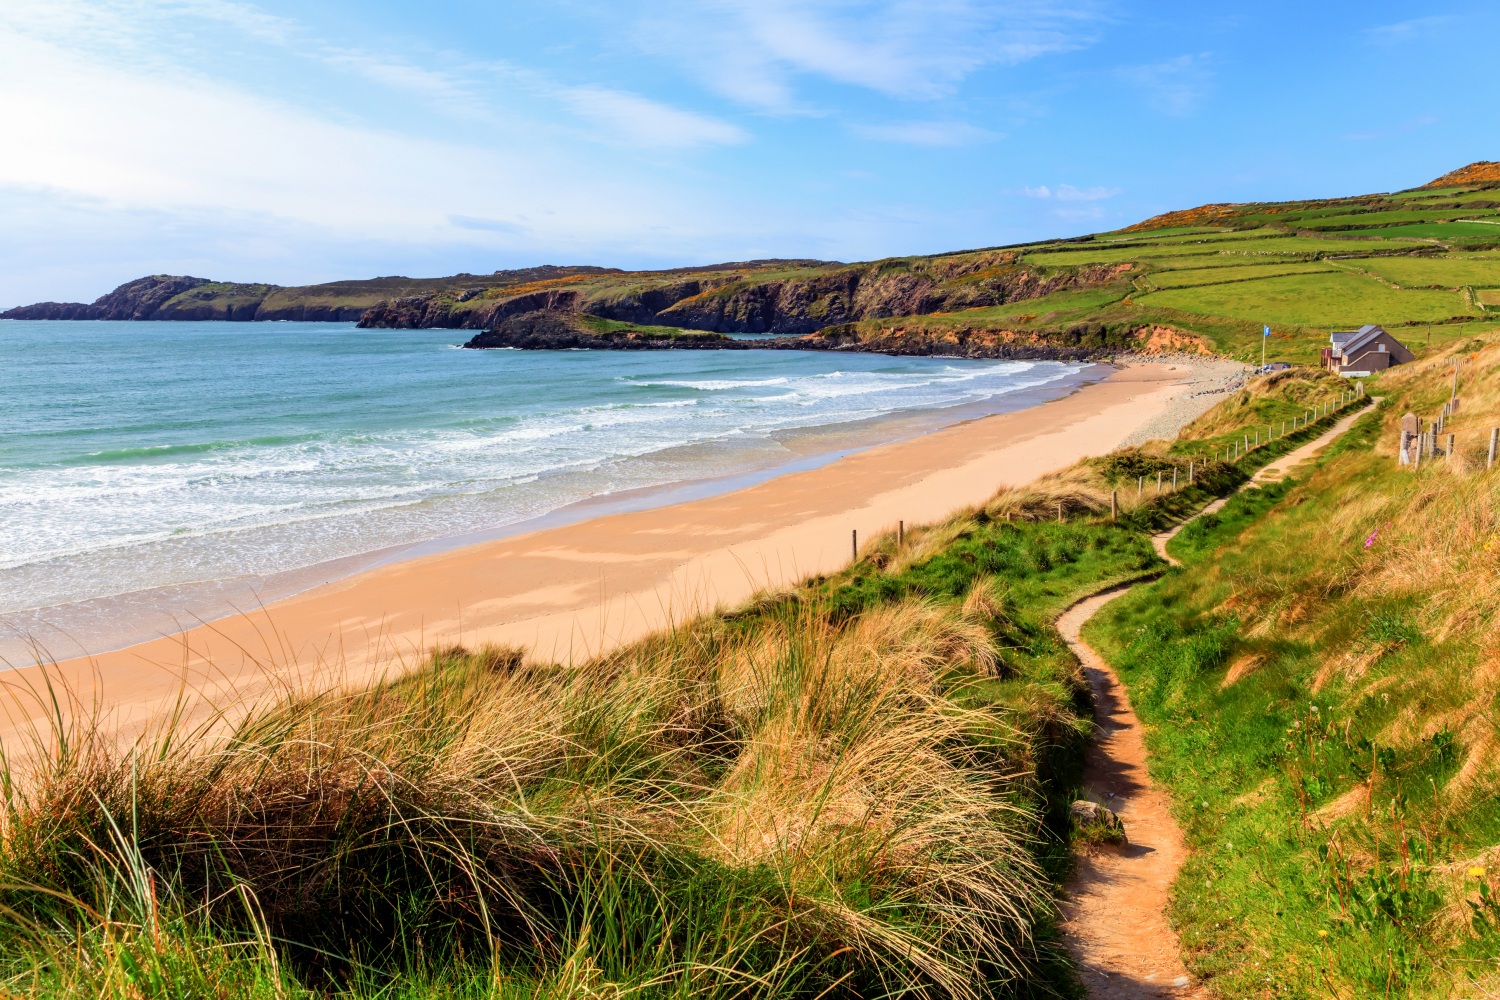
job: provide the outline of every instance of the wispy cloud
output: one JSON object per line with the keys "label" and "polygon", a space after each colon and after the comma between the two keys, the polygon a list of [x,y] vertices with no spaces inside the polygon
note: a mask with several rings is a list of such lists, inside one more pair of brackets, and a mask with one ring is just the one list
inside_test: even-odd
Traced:
{"label": "wispy cloud", "polygon": [[738,126],[715,118],[676,108],[631,93],[592,86],[563,88],[557,92],[558,99],[576,114],[592,123],[614,139],[646,147],[683,149],[713,145],[737,145],[749,141],[750,134]]}
{"label": "wispy cloud", "polygon": [[1003,5],[973,0],[720,0],[708,4],[661,0],[648,4],[637,23],[637,38],[645,49],[672,58],[718,92],[746,104],[774,111],[797,110],[796,83],[801,76],[862,88],[902,99],[929,100],[949,95],[960,82],[984,65],[1016,63],[1089,45],[1098,16],[1094,1],[1021,0]]}
{"label": "wispy cloud", "polygon": [[1185,116],[1197,111],[1212,90],[1213,75],[1208,54],[1180,56],[1157,63],[1122,68],[1117,72],[1120,79],[1141,91],[1148,107],[1160,113],[1171,116]]}
{"label": "wispy cloud", "polygon": [[1029,197],[1044,200],[1054,200],[1062,202],[1096,202],[1110,199],[1122,193],[1122,189],[1098,186],[1087,188],[1080,188],[1067,184],[1061,184],[1054,187],[1046,185],[1023,188],[1023,194]]}
{"label": "wispy cloud", "polygon": [[1370,141],[1390,138],[1398,135],[1407,134],[1436,124],[1440,119],[1435,116],[1427,115],[1383,128],[1345,133],[1341,138],[1350,141]]}
{"label": "wispy cloud", "polygon": [[461,74],[443,70],[429,69],[395,56],[356,49],[328,47],[319,50],[315,55],[328,65],[351,72],[367,80],[396,91],[441,105],[450,111],[463,113],[479,111],[488,105],[479,89]]}
{"label": "wispy cloud", "polygon": [[1002,139],[1001,134],[965,122],[945,121],[912,121],[878,124],[862,124],[851,126],[851,131],[862,137],[880,141],[936,148],[963,146]]}
{"label": "wispy cloud", "polygon": [[1450,16],[1444,15],[1438,15],[1410,19],[1392,24],[1373,27],[1366,30],[1365,35],[1367,41],[1372,44],[1388,46],[1409,43],[1440,32],[1450,27],[1455,20]]}

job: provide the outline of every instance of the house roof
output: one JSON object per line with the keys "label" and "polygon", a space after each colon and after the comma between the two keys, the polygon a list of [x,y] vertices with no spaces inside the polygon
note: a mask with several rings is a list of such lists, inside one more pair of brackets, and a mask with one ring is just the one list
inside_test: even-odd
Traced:
{"label": "house roof", "polygon": [[1366,324],[1356,331],[1346,332],[1334,332],[1330,334],[1330,339],[1337,353],[1346,356],[1364,346],[1377,336],[1387,332],[1381,327],[1374,324]]}

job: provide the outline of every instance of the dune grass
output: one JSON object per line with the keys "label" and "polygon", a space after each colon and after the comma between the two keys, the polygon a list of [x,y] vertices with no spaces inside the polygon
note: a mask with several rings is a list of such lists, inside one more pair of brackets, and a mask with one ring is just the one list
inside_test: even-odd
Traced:
{"label": "dune grass", "polygon": [[439,650],[422,671],[364,691],[297,696],[253,714],[224,741],[168,723],[126,749],[82,722],[53,735],[51,750],[7,781],[0,877],[0,984],[23,996],[273,996],[732,995],[1056,995],[1070,980],[1050,936],[1052,882],[1066,853],[1066,803],[1088,733],[1078,666],[1047,623],[1047,609],[1103,576],[1130,576],[1156,563],[1148,544],[1119,526],[1004,523],[979,511],[912,534],[904,547],[882,537],[849,572],[689,623],[576,667],[530,663],[509,650]]}
{"label": "dune grass", "polygon": [[[1154,773],[1173,795],[1193,853],[1177,884],[1174,913],[1193,967],[1221,996],[1490,996],[1500,989],[1500,919],[1495,868],[1500,856],[1500,682],[1494,624],[1500,617],[1500,472],[1484,472],[1481,446],[1500,419],[1500,347],[1476,340],[1443,357],[1390,371],[1379,380],[1388,404],[1362,419],[1303,479],[1249,492],[1179,535],[1172,550],[1187,566],[1112,603],[1084,633],[1120,671],[1147,726]],[[1461,411],[1449,424],[1459,445],[1451,465],[1441,456],[1416,472],[1394,463],[1394,425],[1408,407],[1430,418],[1447,399],[1451,356],[1464,358]]]}
{"label": "dune grass", "polygon": [[[662,632],[580,665],[534,663],[511,649],[439,649],[414,673],[359,689],[297,693],[252,710],[224,736],[219,718],[191,727],[175,716],[125,744],[74,705],[30,747],[7,747],[0,803],[0,995],[52,998],[293,998],[692,997],[1073,996],[1080,988],[1055,940],[1053,891],[1069,867],[1069,815],[1090,730],[1087,691],[1077,663],[1050,623],[1072,601],[1103,586],[1162,572],[1148,534],[1239,484],[1256,465],[1320,431],[1335,415],[1232,462],[1206,463],[1192,485],[1111,502],[1123,475],[1181,463],[1165,442],[1081,464],[938,523],[872,539],[846,570]],[[1263,394],[1288,400],[1315,389],[1321,375],[1303,372]],[[1234,427],[1250,410],[1226,403],[1206,419],[1211,428]]]}

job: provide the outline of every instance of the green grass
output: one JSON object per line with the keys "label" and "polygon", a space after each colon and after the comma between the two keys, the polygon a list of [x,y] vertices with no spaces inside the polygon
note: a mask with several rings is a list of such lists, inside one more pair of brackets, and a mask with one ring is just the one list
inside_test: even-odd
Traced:
{"label": "green grass", "polygon": [[[1459,214],[1467,214],[1476,218],[1492,214],[1490,209],[1460,209],[1445,207],[1430,209],[1418,209],[1406,211],[1388,211],[1330,216],[1316,219],[1316,228],[1332,230],[1346,227],[1363,229],[1368,226],[1384,227],[1420,223],[1438,223],[1454,220]],[[1380,232],[1372,231],[1372,235],[1384,235]]]}
{"label": "green grass", "polygon": [[412,997],[726,996],[825,997],[921,992],[963,996],[1060,996],[1077,990],[1051,931],[1050,885],[1067,868],[1067,813],[1089,729],[1079,666],[1049,624],[1053,612],[1100,582],[1150,573],[1159,563],[1141,532],[1093,521],[1008,523],[980,513],[873,542],[847,571],[653,637],[577,668],[525,663],[509,651],[444,649],[409,677],[364,691],[295,697],[246,719],[228,742],[200,751],[191,733],[170,730],[126,753],[90,730],[72,731],[47,770],[9,791],[0,872],[0,986],[35,997]]}
{"label": "green grass", "polygon": [[[985,326],[1041,326],[1068,323],[1092,316],[1124,298],[1128,291],[1128,285],[1119,287],[1076,291],[1070,290],[999,306],[969,309],[951,313],[903,318],[902,325],[915,329],[942,327]],[[865,320],[860,326],[875,329],[890,324],[890,320]]]}
{"label": "green grass", "polygon": [[1182,288],[1302,274],[1321,274],[1332,270],[1331,265],[1321,262],[1288,262],[1269,264],[1253,264],[1228,267],[1222,266],[1189,269],[1185,268],[1153,273],[1145,277],[1143,282],[1156,289]]}
{"label": "green grass", "polygon": [[1458,288],[1463,286],[1488,287],[1500,287],[1500,257],[1473,257],[1466,255],[1435,258],[1420,258],[1416,257],[1388,258],[1349,262],[1349,266],[1378,275],[1406,287],[1438,286],[1445,288]]}
{"label": "green grass", "polygon": [[1477,222],[1456,221],[1443,223],[1426,223],[1405,225],[1366,231],[1384,238],[1417,238],[1439,240],[1476,239],[1492,243],[1500,243],[1500,225]]}
{"label": "green grass", "polygon": [[[1494,543],[1494,477],[1437,465],[1418,475],[1394,465],[1389,442],[1395,416],[1407,409],[1430,414],[1447,396],[1441,363],[1386,374],[1377,390],[1394,398],[1381,412],[1366,415],[1299,480],[1248,491],[1178,533],[1170,549],[1186,566],[1111,603],[1084,632],[1122,674],[1147,730],[1153,773],[1173,797],[1192,852],[1175,888],[1173,915],[1194,970],[1221,996],[1460,997],[1492,995],[1500,957],[1493,861],[1500,844],[1500,786],[1494,773],[1497,694],[1486,640],[1458,622],[1493,620],[1497,592],[1495,563],[1467,549]],[[1453,423],[1462,447],[1500,417],[1500,359],[1491,348],[1467,370],[1464,416]],[[1433,558],[1452,543],[1449,561]]]}
{"label": "green grass", "polygon": [[1328,327],[1347,326],[1376,321],[1389,326],[1407,322],[1437,322],[1460,316],[1478,315],[1459,293],[1424,289],[1396,290],[1373,279],[1351,274],[1329,274],[1270,278],[1247,283],[1167,290],[1139,296],[1136,301],[1145,306],[1158,306],[1202,315],[1225,316],[1253,322]]}

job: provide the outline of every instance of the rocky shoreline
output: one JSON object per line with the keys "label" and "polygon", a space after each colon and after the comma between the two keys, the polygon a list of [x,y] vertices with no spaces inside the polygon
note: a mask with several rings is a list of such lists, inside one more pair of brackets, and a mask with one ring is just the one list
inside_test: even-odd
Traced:
{"label": "rocky shoreline", "polygon": [[503,320],[493,328],[477,334],[461,346],[467,349],[559,350],[791,350],[878,354],[890,356],[924,356],[1003,360],[1104,361],[1122,354],[1122,346],[1093,343],[1066,346],[1021,342],[1000,342],[991,338],[967,337],[940,340],[908,336],[867,340],[858,338],[850,327],[837,327],[811,334],[740,339],[709,331],[674,331],[627,329],[596,333],[582,326],[574,314],[539,309]]}

